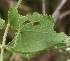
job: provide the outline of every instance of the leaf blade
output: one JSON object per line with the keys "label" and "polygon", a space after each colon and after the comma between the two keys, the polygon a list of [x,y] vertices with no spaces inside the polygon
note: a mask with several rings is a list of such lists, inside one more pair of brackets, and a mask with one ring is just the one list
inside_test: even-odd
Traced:
{"label": "leaf blade", "polygon": [[[16,33],[18,34],[18,33],[20,34],[15,36],[18,36],[14,38],[13,41],[8,44],[8,47],[9,45],[11,49],[7,49],[9,50],[13,50],[11,51],[18,52],[20,55],[20,53],[23,54],[28,53],[26,54],[33,53],[40,53],[38,52],[43,51],[49,49],[49,47],[56,45],[58,43],[64,43],[66,42],[62,41],[68,37],[63,33],[56,33],[53,28],[54,28],[54,24],[53,19],[52,17],[47,15],[45,16],[43,16],[37,13],[32,14],[34,15],[27,15],[25,18],[25,22],[27,20],[31,21],[29,23],[23,24],[23,26],[24,27],[17,29],[21,31]],[[33,24],[36,22],[39,22],[39,24],[34,26]],[[14,45],[15,43],[15,47]]]}

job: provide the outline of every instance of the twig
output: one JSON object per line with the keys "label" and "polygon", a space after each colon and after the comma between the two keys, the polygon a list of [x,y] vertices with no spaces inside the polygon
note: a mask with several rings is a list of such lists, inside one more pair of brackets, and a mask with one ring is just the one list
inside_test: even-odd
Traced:
{"label": "twig", "polygon": [[13,53],[10,59],[9,60],[9,61],[13,61],[16,55],[16,53]]}
{"label": "twig", "polygon": [[58,19],[60,12],[61,9],[67,1],[68,0],[62,0],[61,2],[56,9],[52,15],[52,16],[56,22],[57,18]]}
{"label": "twig", "polygon": [[46,4],[45,0],[42,0],[42,12],[44,16],[46,13]]}
{"label": "twig", "polygon": [[63,12],[59,17],[59,19],[61,19],[68,15],[70,15],[70,9],[69,11]]}

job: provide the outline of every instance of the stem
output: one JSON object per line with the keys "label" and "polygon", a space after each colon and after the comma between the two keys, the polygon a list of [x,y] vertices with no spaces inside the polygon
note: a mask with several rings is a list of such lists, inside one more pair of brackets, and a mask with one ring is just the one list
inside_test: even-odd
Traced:
{"label": "stem", "polygon": [[0,43],[0,47],[1,49],[1,45]]}
{"label": "stem", "polygon": [[70,10],[62,13],[61,14],[59,17],[59,19],[65,18],[67,15],[70,15]]}
{"label": "stem", "polygon": [[42,0],[42,11],[43,15],[46,15],[46,1],[44,0]]}
{"label": "stem", "polygon": [[6,40],[7,35],[10,25],[8,22],[4,35],[3,38],[3,40],[1,48],[1,61],[3,61],[4,50],[3,46],[4,48]]}
{"label": "stem", "polygon": [[19,0],[16,6],[17,9],[19,7],[21,2],[23,1],[21,0]]}
{"label": "stem", "polygon": [[60,11],[67,1],[68,0],[62,0],[56,9],[53,13],[52,16],[55,20],[55,22],[58,18],[60,13]]}

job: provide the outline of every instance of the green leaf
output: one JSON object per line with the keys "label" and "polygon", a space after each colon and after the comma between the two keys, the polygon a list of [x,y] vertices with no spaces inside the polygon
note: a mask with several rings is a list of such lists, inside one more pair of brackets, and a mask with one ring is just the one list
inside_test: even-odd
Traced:
{"label": "green leaf", "polygon": [[17,30],[20,28],[22,28],[23,22],[25,20],[25,16],[19,15],[18,12],[17,8],[13,7],[14,8],[10,8],[8,12],[8,22],[13,26],[15,26],[13,27]]}
{"label": "green leaf", "polygon": [[[7,50],[13,51],[11,52],[16,52],[20,54],[25,54],[23,56],[27,54],[31,54],[32,56],[32,53],[37,53],[35,54],[42,52],[40,51],[48,50],[50,47],[55,45],[59,43],[66,43],[64,41],[67,37],[63,32],[59,33],[56,33],[53,28],[54,28],[54,24],[53,19],[52,17],[47,15],[45,16],[43,16],[37,13],[32,14],[34,15],[28,15],[25,17],[25,21],[27,21],[28,19],[29,23],[27,23],[23,22],[26,24],[23,24],[23,28],[19,28],[17,33],[16,34],[15,38],[7,45],[7,47],[8,45]],[[29,56],[30,58],[30,55]]]}
{"label": "green leaf", "polygon": [[17,21],[18,19],[19,13],[18,15],[18,10],[14,7],[12,8],[10,8],[8,12],[8,22],[11,23],[14,21]]}
{"label": "green leaf", "polygon": [[4,27],[5,23],[5,21],[4,20],[0,18],[0,29],[2,29]]}

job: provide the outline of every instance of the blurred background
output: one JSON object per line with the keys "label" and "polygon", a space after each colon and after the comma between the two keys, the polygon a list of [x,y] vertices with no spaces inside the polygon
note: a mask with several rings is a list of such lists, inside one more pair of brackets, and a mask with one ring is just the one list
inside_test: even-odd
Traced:
{"label": "blurred background", "polygon": [[[47,14],[48,15],[52,15],[52,16],[54,19],[55,24],[54,29],[56,32],[65,32],[69,37],[70,33],[70,0],[22,0],[22,4],[20,6],[18,10],[19,12],[19,14],[24,15],[28,14],[32,14],[33,12],[37,12],[44,15]],[[4,59],[4,61],[70,61],[69,59],[70,57],[69,49],[67,52],[65,49],[61,49],[58,51],[48,51],[44,53],[38,54],[37,56],[30,59],[27,59],[19,56],[18,54],[14,53],[12,55],[12,53],[5,50]],[[0,0],[0,18],[4,19],[6,22],[7,25],[8,17],[8,12],[9,8],[13,7],[18,1],[19,0]],[[12,40],[14,36],[15,32],[14,28],[11,26],[10,30],[7,37],[7,41],[6,44]],[[0,31],[0,44],[2,42],[2,38],[4,33],[5,27],[1,30]]]}

